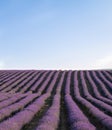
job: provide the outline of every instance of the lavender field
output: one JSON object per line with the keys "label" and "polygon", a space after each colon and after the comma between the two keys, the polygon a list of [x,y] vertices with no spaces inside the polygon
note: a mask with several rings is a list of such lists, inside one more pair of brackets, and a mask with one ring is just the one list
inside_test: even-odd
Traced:
{"label": "lavender field", "polygon": [[73,71],[49,70],[1,70],[0,73],[0,130],[112,130],[112,70],[82,71]]}

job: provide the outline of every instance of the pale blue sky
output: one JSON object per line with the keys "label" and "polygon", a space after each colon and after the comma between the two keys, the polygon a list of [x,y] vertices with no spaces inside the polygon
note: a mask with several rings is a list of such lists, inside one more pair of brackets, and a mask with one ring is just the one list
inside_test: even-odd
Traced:
{"label": "pale blue sky", "polygon": [[1,0],[0,3],[0,69],[83,69],[112,68],[112,0]]}

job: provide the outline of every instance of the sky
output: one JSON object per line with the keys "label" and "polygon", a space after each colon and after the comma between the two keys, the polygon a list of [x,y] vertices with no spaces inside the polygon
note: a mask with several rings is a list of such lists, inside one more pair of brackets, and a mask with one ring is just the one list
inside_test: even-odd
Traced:
{"label": "sky", "polygon": [[0,69],[59,69],[66,70],[70,69],[74,70],[89,69],[112,69],[112,0],[1,0],[0,3]]}

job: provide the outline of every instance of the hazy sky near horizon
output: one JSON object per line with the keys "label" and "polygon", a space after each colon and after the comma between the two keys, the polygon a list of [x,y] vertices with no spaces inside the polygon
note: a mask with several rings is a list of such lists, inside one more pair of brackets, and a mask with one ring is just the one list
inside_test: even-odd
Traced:
{"label": "hazy sky near horizon", "polygon": [[112,68],[112,0],[2,0],[0,3],[0,69],[95,69]]}

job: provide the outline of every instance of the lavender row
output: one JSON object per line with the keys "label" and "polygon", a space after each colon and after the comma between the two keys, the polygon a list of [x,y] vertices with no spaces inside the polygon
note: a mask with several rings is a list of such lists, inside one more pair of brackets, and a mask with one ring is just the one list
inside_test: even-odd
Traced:
{"label": "lavender row", "polygon": [[0,121],[9,116],[13,113],[22,109],[28,104],[36,98],[39,96],[36,94],[31,94],[29,95],[25,98],[16,103],[6,107],[0,110]]}
{"label": "lavender row", "polygon": [[69,94],[68,94],[66,95],[65,96],[65,103],[67,111],[68,117],[69,126],[70,130],[96,130],[95,126],[94,126],[90,123],[88,119],[82,112],[78,107],[75,102],[74,102]]}
{"label": "lavender row", "polygon": [[[77,106],[75,102],[73,101],[70,95],[70,80],[71,74],[69,71],[68,77],[70,78],[67,78],[67,81],[65,89],[65,94],[66,94],[64,98],[67,111],[68,115],[69,128],[72,130],[81,130],[86,129],[91,130],[89,129],[94,130],[97,129],[91,124],[87,118],[88,117],[85,117],[81,111]],[[77,85],[79,84],[75,82]]]}
{"label": "lavender row", "polygon": [[67,77],[65,88],[65,94],[70,94],[70,87],[71,79],[71,75],[72,71],[69,71]]}
{"label": "lavender row", "polygon": [[[76,81],[74,82],[77,82],[77,86],[75,84],[74,87],[74,97],[77,102],[82,106],[85,107],[88,112],[89,116],[90,115],[92,116],[89,118],[93,118],[98,122],[96,123],[100,123],[102,125],[102,129],[104,127],[109,130],[111,130],[112,126],[111,121],[112,123],[112,118],[109,116],[105,114],[97,108],[94,106],[89,102],[80,96],[78,85],[78,83],[77,79],[78,81],[77,77],[76,77],[75,78]],[[75,76],[76,76],[78,75],[75,74]]]}
{"label": "lavender row", "polygon": [[9,74],[9,77],[11,73],[12,74],[18,71],[11,70],[13,71],[10,71],[3,70],[1,71],[0,69],[0,78],[2,78],[7,75],[8,76]]}
{"label": "lavender row", "polygon": [[7,73],[1,78],[0,79],[0,85],[1,85],[6,82],[12,79],[16,76],[22,72],[16,71],[18,72],[15,72],[7,74]]}
{"label": "lavender row", "polygon": [[24,71],[20,72],[22,71],[13,71],[15,72],[12,71],[4,77],[3,81],[0,81],[0,85],[1,85],[9,81],[10,80],[11,80],[15,77],[19,76],[20,74],[26,72]]}
{"label": "lavender row", "polygon": [[20,94],[15,94],[17,95],[12,95],[12,97],[7,99],[8,100],[5,100],[1,102],[0,103],[0,109],[1,109],[10,105],[13,104],[19,100],[23,99],[26,95]]}
{"label": "lavender row", "polygon": [[[33,86],[33,84],[37,81],[39,77],[43,72],[38,72],[40,73],[36,73],[38,74],[28,82],[22,90],[23,93],[25,93],[29,88]],[[17,90],[18,89],[14,90],[17,91]],[[24,89],[24,90],[23,91],[23,89]]]}
{"label": "lavender row", "polygon": [[90,75],[89,71],[86,72],[87,78],[87,79],[90,83],[90,86],[88,86],[92,88],[92,90],[93,96],[97,99],[98,99],[110,105],[112,105],[112,101],[111,100],[107,98],[102,96],[98,90],[98,89],[95,83],[92,79]]}
{"label": "lavender row", "polygon": [[8,87],[8,86],[12,87],[16,85],[23,80],[25,80],[23,79],[28,77],[26,76],[28,76],[33,72],[29,71],[31,72],[27,73],[26,72],[22,73],[18,76],[11,80],[7,82],[0,87],[0,91]]}
{"label": "lavender row", "polygon": [[[15,87],[9,92],[11,92],[18,93],[16,92],[25,93],[25,89],[26,91],[29,87],[33,87],[30,85],[32,85],[34,80],[36,80],[35,78],[36,78],[42,73],[44,72],[39,73],[41,72],[37,72],[36,74],[34,73],[27,78],[25,79]],[[28,91],[28,93],[32,93],[32,91]],[[36,82],[37,81],[35,81],[35,82]]]}
{"label": "lavender row", "polygon": [[[30,81],[31,80],[39,73],[37,72],[35,72],[33,73],[27,77],[15,87],[13,88],[12,89],[13,90],[16,92],[20,92],[19,91],[22,93],[20,90],[21,90],[25,88],[26,88],[26,86]],[[11,90],[11,88],[10,87],[10,92]]]}
{"label": "lavender row", "polygon": [[106,71],[102,71],[102,72],[107,79],[108,80],[112,83],[112,76]]}
{"label": "lavender row", "polygon": [[4,121],[0,124],[0,130],[21,130],[22,127],[27,124],[32,120],[36,113],[38,113],[40,109],[44,106],[45,102],[45,100],[51,95],[47,94],[45,94],[43,95],[37,99],[37,100],[27,107],[12,117]]}
{"label": "lavender row", "polygon": [[13,79],[6,82],[2,84],[2,82],[0,86],[1,86],[0,89],[1,91],[4,87],[5,88],[11,84],[15,82],[13,81],[15,81],[27,73],[24,71],[23,72],[19,72],[19,75],[15,77],[15,75]]}
{"label": "lavender row", "polygon": [[37,130],[55,130],[59,127],[58,126],[60,120],[59,117],[60,103],[60,94],[56,94],[53,100],[53,104],[52,105],[48,110],[43,117],[39,122],[39,124],[36,129]]}
{"label": "lavender row", "polygon": [[56,94],[60,94],[63,83],[65,74],[67,72],[63,72],[60,80],[58,83],[56,90]]}
{"label": "lavender row", "polygon": [[4,76],[6,73],[6,71],[0,71],[0,77],[1,79],[3,75]]}
{"label": "lavender row", "polygon": [[4,93],[0,92],[0,102],[5,100],[11,97],[11,96],[13,96],[8,93]]}
{"label": "lavender row", "polygon": [[63,73],[60,80],[57,85],[56,91],[56,95],[54,96],[52,105],[51,106],[40,121],[39,120],[39,124],[36,129],[37,130],[56,130],[58,127],[60,119],[59,116],[60,118],[60,103],[61,97],[60,92],[61,94],[61,89],[62,87],[65,74],[65,72],[63,72]]}
{"label": "lavender row", "polygon": [[102,81],[97,77],[95,72],[93,70],[92,72],[93,76],[96,82],[102,91],[103,92],[103,96],[108,97],[106,98],[112,99],[112,96],[106,88]]}
{"label": "lavender row", "polygon": [[42,91],[44,90],[51,79],[51,78],[55,72],[53,71],[52,71],[47,78],[43,83],[39,89],[38,90],[37,94],[41,95]]}
{"label": "lavender row", "polygon": [[57,80],[58,76],[60,72],[61,71],[57,71],[52,81],[46,91],[46,93],[51,93],[54,87]]}
{"label": "lavender row", "polygon": [[[12,96],[23,95],[19,93],[17,93],[12,94],[8,93],[0,92],[0,102],[4,101],[12,97]],[[27,95],[27,93],[23,94],[25,95]]]}
{"label": "lavender row", "polygon": [[31,78],[34,78],[32,77],[36,74],[34,73],[30,75],[21,82],[20,84],[20,81],[18,86],[16,83],[16,87],[13,83],[13,85],[11,85],[3,90],[1,91],[4,92],[11,92],[9,91],[13,90],[13,87],[15,90],[15,87],[19,89],[22,87],[25,87],[25,83],[28,83]]}
{"label": "lavender row", "polygon": [[107,84],[110,89],[111,91],[112,89],[112,82],[111,82],[105,78],[105,77],[99,70],[98,73],[102,79],[102,81],[103,81]]}
{"label": "lavender row", "polygon": [[42,82],[46,76],[49,72],[50,71],[46,71],[36,83],[34,84],[30,90],[33,91],[35,91]]}
{"label": "lavender row", "polygon": [[110,113],[111,115],[112,111],[112,107],[109,105],[97,99],[96,99],[89,94],[87,86],[85,80],[83,73],[83,71],[81,71],[81,79],[83,90],[84,98],[100,109],[104,111],[102,112]]}

